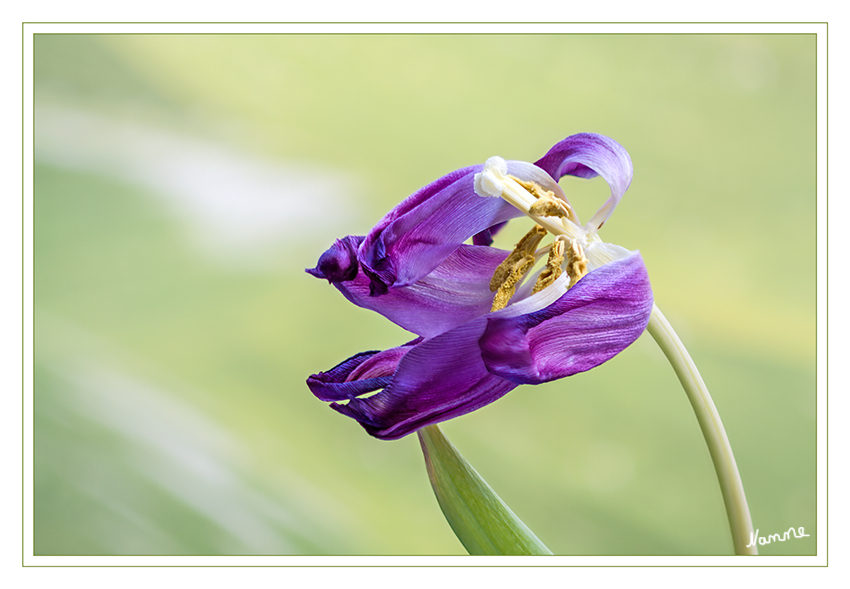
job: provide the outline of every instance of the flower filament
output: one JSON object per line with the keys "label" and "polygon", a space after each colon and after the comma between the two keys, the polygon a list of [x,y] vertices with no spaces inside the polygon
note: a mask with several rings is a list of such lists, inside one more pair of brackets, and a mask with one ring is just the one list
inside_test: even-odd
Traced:
{"label": "flower filament", "polygon": [[[552,285],[564,273],[564,265],[570,280],[567,290],[571,288],[587,273],[587,259],[581,246],[576,238],[571,238],[559,231],[551,245],[538,250],[537,247],[549,231],[541,224],[537,224],[522,237],[508,256],[496,269],[490,281],[490,290],[495,293],[491,312],[505,308],[516,292],[516,288],[534,266],[536,260],[549,250],[546,265],[538,275],[530,294],[535,294]],[[511,176],[484,179],[494,188],[498,182],[508,189],[502,191],[502,197],[506,192],[513,200],[508,201],[522,203],[521,209],[532,219],[565,221],[575,226],[568,218],[575,217],[568,203],[556,197],[552,191],[545,190],[537,183],[518,179]],[[514,190],[514,183],[536,200],[531,201]],[[479,179],[476,175],[476,189],[479,185]]]}
{"label": "flower filament", "polygon": [[[578,223],[578,219],[568,204],[534,182],[519,179],[507,173],[507,161],[495,155],[486,161],[483,170],[474,176],[474,190],[480,196],[501,197],[527,215],[553,235],[563,235],[572,239],[585,238],[585,230]],[[543,202],[538,204],[541,198]]]}
{"label": "flower filament", "polygon": [[[537,258],[548,250],[548,258],[545,266],[538,276],[532,290],[533,295],[554,284],[563,272],[565,267],[570,280],[568,289],[575,285],[588,271],[588,261],[579,240],[587,243],[588,237],[568,203],[533,181],[523,180],[507,174],[507,164],[501,157],[488,158],[483,171],[475,175],[475,192],[481,196],[502,197],[537,222],[535,227],[518,242],[514,249],[495,271],[490,284],[490,290],[496,293],[490,312],[506,307],[515,293],[517,286],[534,265]],[[545,248],[536,249],[543,238],[549,232],[556,236],[554,242]]]}

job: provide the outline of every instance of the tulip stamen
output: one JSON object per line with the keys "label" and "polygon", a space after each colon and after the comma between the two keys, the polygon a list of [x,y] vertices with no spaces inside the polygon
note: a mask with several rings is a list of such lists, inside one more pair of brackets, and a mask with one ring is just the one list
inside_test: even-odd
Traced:
{"label": "tulip stamen", "polygon": [[588,261],[584,254],[583,249],[576,240],[571,240],[569,249],[566,252],[566,261],[567,259],[566,269],[567,273],[570,278],[568,289],[574,286],[581,278],[587,274],[588,270]]}
{"label": "tulip stamen", "polygon": [[552,191],[546,190],[538,184],[532,181],[525,181],[513,176],[508,176],[514,180],[522,187],[538,199],[529,207],[528,214],[537,217],[548,217],[552,216],[562,218],[570,218],[571,211],[568,203],[557,197]]}
{"label": "tulip stamen", "polygon": [[529,215],[540,217],[550,217],[569,218],[570,214],[569,206],[563,201],[554,196],[550,191],[549,195],[543,197],[537,200],[529,209]]}
{"label": "tulip stamen", "polygon": [[527,255],[534,255],[540,242],[547,233],[545,229],[539,225],[535,225],[526,235],[522,237],[508,257],[496,268],[490,282],[490,288],[491,292],[496,292],[505,281],[516,265],[520,261]]}
{"label": "tulip stamen", "polygon": [[[577,225],[577,218],[564,200],[563,207],[552,205],[537,205],[543,208],[541,216],[530,212],[540,198],[545,198],[548,203],[547,193],[552,193],[552,199],[556,198],[554,194],[532,181],[521,180],[507,173],[507,164],[501,157],[495,156],[487,159],[483,170],[474,176],[474,190],[479,196],[500,197],[529,216],[537,223],[555,235],[566,235],[573,238],[583,235],[583,229]],[[557,213],[567,213],[563,217]]]}
{"label": "tulip stamen", "polygon": [[548,232],[542,227],[536,224],[516,245],[514,249],[509,255],[496,269],[491,279],[490,290],[496,293],[492,304],[491,311],[495,311],[506,307],[515,293],[517,286],[534,265],[536,261],[535,253],[540,242]]}
{"label": "tulip stamen", "polygon": [[526,254],[513,265],[496,292],[491,309],[491,312],[505,308],[508,304],[515,293],[517,286],[528,272],[534,265],[535,259],[533,254]]}
{"label": "tulip stamen", "polygon": [[565,241],[562,239],[556,239],[552,244],[549,250],[549,253],[545,268],[541,272],[532,290],[533,295],[554,283],[563,271],[561,267],[565,260],[564,254],[565,250]]}

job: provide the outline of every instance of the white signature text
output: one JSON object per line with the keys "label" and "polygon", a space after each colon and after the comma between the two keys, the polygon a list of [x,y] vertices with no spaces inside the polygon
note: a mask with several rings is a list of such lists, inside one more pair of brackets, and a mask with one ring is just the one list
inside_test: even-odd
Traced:
{"label": "white signature text", "polygon": [[802,526],[796,529],[792,527],[790,528],[781,535],[777,533],[769,535],[767,538],[763,537],[759,537],[759,530],[757,529],[753,532],[750,533],[750,541],[747,547],[751,547],[757,544],[762,545],[770,544],[772,542],[777,541],[784,542],[792,537],[796,538],[809,537],[809,535],[804,533],[804,529]]}

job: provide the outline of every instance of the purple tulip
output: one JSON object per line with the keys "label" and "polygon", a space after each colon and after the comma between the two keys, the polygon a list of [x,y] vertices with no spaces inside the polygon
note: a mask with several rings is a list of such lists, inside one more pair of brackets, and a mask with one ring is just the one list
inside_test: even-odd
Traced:
{"label": "purple tulip", "polygon": [[[398,348],[356,354],[330,370],[310,376],[307,383],[313,393],[336,410],[357,420],[371,435],[383,439],[397,439],[425,426],[465,414],[491,403],[520,384],[539,384],[588,370],[613,357],[637,339],[649,321],[654,299],[641,254],[601,241],[596,233],[609,217],[632,180],[632,165],[628,153],[615,141],[597,134],[578,134],[561,141],[534,164],[492,158],[483,164],[454,171],[414,193],[386,215],[366,236],[349,236],[337,241],[308,273],[328,280],[352,303],[377,312],[420,337]],[[582,226],[556,181],[566,174],[586,178],[602,175],[611,188],[611,197],[586,226]],[[553,245],[537,249],[541,236],[512,252],[490,247],[493,236],[509,219],[527,215],[537,222],[539,235],[554,235]],[[549,252],[546,269],[530,271],[533,262]]]}

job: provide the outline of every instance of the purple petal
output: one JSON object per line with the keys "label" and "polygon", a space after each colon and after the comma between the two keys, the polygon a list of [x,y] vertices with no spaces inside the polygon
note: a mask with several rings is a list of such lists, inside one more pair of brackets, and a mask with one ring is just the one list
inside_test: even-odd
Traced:
{"label": "purple petal", "polygon": [[354,369],[368,359],[379,353],[378,351],[367,351],[355,355],[342,362],[330,370],[312,375],[307,379],[307,384],[313,394],[322,401],[337,401],[351,398],[385,387],[391,379],[385,376],[381,382],[381,376],[371,380],[367,379],[362,381],[348,382],[347,378]]}
{"label": "purple petal", "polygon": [[480,342],[483,359],[489,371],[517,384],[539,384],[588,370],[610,359],[635,341],[646,328],[653,305],[653,297],[646,269],[640,254],[636,252],[626,258],[612,262],[588,274],[554,303],[543,309],[523,315],[511,316],[510,307],[487,317],[488,324]]}
{"label": "purple petal", "polygon": [[473,236],[473,244],[476,245],[488,246],[492,245],[495,235],[505,226],[507,222],[502,222],[478,233]]}
{"label": "purple petal", "polygon": [[357,259],[357,251],[364,238],[363,236],[348,236],[338,240],[327,250],[321,255],[315,268],[306,270],[306,272],[318,278],[324,279],[333,284],[341,282],[354,280],[359,275],[359,263]]}
{"label": "purple petal", "polygon": [[460,245],[474,235],[522,214],[502,199],[483,197],[474,194],[473,177],[483,167],[479,165],[455,171],[412,194],[391,211],[372,229],[360,247],[359,258],[362,268],[371,279],[373,295],[384,294],[390,287],[411,285],[429,273]]}
{"label": "purple petal", "polygon": [[544,170],[557,181],[566,174],[584,178],[592,178],[598,175],[605,179],[611,190],[611,196],[590,221],[589,225],[594,229],[600,228],[609,217],[631,183],[633,172],[632,162],[628,153],[619,143],[605,136],[591,133],[582,133],[568,137],[554,146],[539,160],[534,164]]}
{"label": "purple petal", "polygon": [[402,358],[390,384],[381,392],[364,399],[354,398],[346,404],[332,404],[334,409],[357,420],[373,436],[387,440],[400,438],[422,427],[466,414],[494,401],[513,389],[516,384],[489,373],[483,362],[478,342],[487,326],[486,318],[482,317],[436,337],[419,343]]}
{"label": "purple petal", "polygon": [[507,251],[481,246],[470,246],[462,245],[429,274],[411,286],[391,288],[384,296],[369,297],[369,285],[365,276],[336,285],[346,298],[359,306],[376,311],[405,329],[422,336],[433,337],[489,312],[492,305],[494,294],[489,287],[490,280],[497,267],[508,255]]}
{"label": "purple petal", "polygon": [[392,376],[400,360],[413,346],[416,341],[409,344],[383,351],[369,351],[356,354],[327,371],[312,375],[307,379],[307,385],[316,397],[324,401],[338,401],[350,399],[383,388],[389,384]]}

